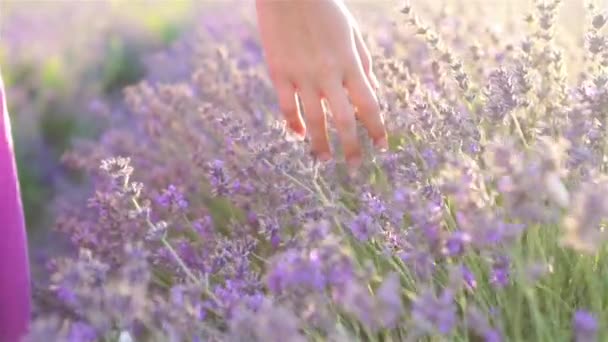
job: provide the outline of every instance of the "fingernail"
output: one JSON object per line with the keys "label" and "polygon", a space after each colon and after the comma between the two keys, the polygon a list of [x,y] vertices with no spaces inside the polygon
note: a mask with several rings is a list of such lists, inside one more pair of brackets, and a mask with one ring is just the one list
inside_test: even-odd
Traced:
{"label": "fingernail", "polygon": [[325,162],[329,161],[332,157],[331,152],[326,151],[322,152],[316,152],[315,150],[311,150],[310,152],[313,159],[317,162]]}
{"label": "fingernail", "polygon": [[306,139],[306,135],[298,132],[294,132],[296,137],[298,141],[304,141]]}
{"label": "fingernail", "polygon": [[328,152],[323,152],[318,155],[318,160],[322,162],[326,162],[330,160],[331,158],[331,154]]}
{"label": "fingernail", "polygon": [[303,140],[305,137],[305,132],[303,132],[303,129],[299,125],[293,124],[290,123],[289,126],[290,130],[299,138],[297,139]]}
{"label": "fingernail", "polygon": [[386,137],[379,138],[381,139],[376,140],[375,145],[381,152],[384,152],[388,150],[389,146],[388,147],[388,142]]}
{"label": "fingernail", "polygon": [[359,156],[355,157],[352,157],[352,158],[348,160],[348,170],[349,174],[351,177],[355,177],[357,175],[359,167],[361,166],[361,161],[362,163],[361,157],[357,157]]}

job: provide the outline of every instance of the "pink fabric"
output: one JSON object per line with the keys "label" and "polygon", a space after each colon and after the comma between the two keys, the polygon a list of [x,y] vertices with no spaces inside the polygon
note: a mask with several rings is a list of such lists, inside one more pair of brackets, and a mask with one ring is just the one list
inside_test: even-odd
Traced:
{"label": "pink fabric", "polygon": [[3,88],[2,78],[0,74],[0,342],[18,342],[27,329],[30,315],[30,285],[26,235],[14,155],[13,155],[11,131]]}

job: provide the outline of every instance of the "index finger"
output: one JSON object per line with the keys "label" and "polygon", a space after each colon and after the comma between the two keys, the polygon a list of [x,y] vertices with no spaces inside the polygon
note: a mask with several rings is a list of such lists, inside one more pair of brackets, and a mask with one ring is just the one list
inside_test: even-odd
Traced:
{"label": "index finger", "polygon": [[362,160],[362,154],[360,145],[358,141],[357,133],[357,129],[354,110],[349,102],[342,84],[336,81],[329,84],[323,89],[324,96],[329,105],[331,113],[339,135],[342,145],[346,161],[351,169],[358,168]]}
{"label": "index finger", "polygon": [[357,110],[357,116],[366,128],[370,137],[373,141],[375,146],[381,149],[388,149],[387,135],[381,114],[379,104],[372,87],[368,80],[364,74],[361,64],[357,62],[357,65],[348,72],[345,77],[344,84],[349,93],[352,102]]}

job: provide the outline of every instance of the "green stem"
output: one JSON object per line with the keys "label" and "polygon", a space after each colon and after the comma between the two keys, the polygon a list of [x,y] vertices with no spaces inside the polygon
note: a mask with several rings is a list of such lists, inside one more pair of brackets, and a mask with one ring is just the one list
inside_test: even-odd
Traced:
{"label": "green stem", "polygon": [[514,123],[519,136],[522,141],[522,142],[527,149],[529,146],[522,129],[518,119],[513,111],[511,111],[510,115]]}

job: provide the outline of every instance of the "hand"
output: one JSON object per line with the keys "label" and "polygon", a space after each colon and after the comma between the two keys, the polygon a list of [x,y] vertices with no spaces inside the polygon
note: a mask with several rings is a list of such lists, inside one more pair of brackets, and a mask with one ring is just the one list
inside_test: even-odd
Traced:
{"label": "hand", "polygon": [[[272,81],[277,93],[280,107],[290,129],[302,137],[310,135],[312,154],[324,161],[331,158],[327,129],[327,118],[321,101],[325,100],[339,135],[346,160],[351,167],[357,168],[361,162],[361,150],[356,131],[356,118],[362,122],[376,146],[382,149],[387,149],[387,137],[374,89],[378,84],[372,70],[371,57],[353,18],[341,0],[256,0],[259,28],[266,61]],[[300,97],[303,109],[297,105],[295,93]]]}

